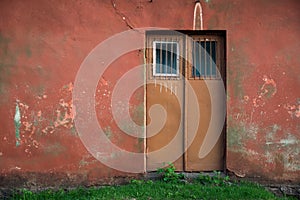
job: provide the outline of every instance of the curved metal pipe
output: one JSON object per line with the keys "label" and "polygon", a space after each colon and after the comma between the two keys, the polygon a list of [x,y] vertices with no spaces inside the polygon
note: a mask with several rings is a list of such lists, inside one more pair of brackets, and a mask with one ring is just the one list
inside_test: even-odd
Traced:
{"label": "curved metal pipe", "polygon": [[[203,30],[203,17],[202,8],[201,4],[199,0],[197,0],[195,5],[194,12],[193,30]],[[199,16],[197,16],[197,11],[199,8]],[[200,20],[200,27],[199,25],[199,21],[197,20]]]}

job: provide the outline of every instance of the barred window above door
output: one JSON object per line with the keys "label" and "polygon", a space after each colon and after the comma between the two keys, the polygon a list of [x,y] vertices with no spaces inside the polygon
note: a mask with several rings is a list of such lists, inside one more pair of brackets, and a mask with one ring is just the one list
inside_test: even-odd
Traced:
{"label": "barred window above door", "polygon": [[163,30],[159,31],[148,31],[146,35],[146,43],[147,47],[146,50],[147,72],[147,76],[152,79],[179,79],[183,76],[191,80],[196,79],[203,79],[207,80],[220,79],[225,75],[225,53],[226,31],[172,31]]}
{"label": "barred window above door", "polygon": [[191,77],[194,78],[201,78],[210,79],[219,78],[217,65],[218,49],[218,44],[217,40],[213,39],[198,38],[200,39],[196,39],[193,41],[192,60],[193,60],[192,67]]}
{"label": "barred window above door", "polygon": [[153,75],[156,76],[178,76],[179,74],[179,52],[178,43],[176,42],[155,41],[154,41],[153,44]]}

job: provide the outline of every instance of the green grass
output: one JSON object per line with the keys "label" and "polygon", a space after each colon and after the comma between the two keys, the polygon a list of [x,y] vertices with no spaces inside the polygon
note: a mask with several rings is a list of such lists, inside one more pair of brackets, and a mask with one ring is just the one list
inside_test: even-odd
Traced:
{"label": "green grass", "polygon": [[[67,191],[63,190],[55,191],[47,190],[36,193],[27,190],[23,190],[15,193],[12,199],[20,199],[24,200],[39,199],[106,199],[126,199],[131,200],[136,199],[143,199],[147,200],[152,199],[279,199],[262,187],[256,184],[243,182],[227,182],[226,184],[218,185],[208,182],[204,184],[198,179],[191,182],[181,181],[177,182],[151,181],[134,180],[129,184],[118,186],[106,186],[98,188],[80,188]],[[284,200],[288,198],[280,198]]]}

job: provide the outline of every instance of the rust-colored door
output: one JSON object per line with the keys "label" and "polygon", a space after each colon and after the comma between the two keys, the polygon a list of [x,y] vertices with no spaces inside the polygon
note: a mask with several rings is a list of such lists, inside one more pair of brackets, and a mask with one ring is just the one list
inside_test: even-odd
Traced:
{"label": "rust-colored door", "polygon": [[146,102],[147,142],[146,140],[147,148],[147,158],[146,163],[147,171],[152,171],[162,167],[163,163],[167,163],[176,160],[174,164],[177,170],[183,170],[183,157],[182,157],[184,145],[183,141],[184,137],[183,124],[184,80],[182,76],[183,63],[179,53],[183,51],[183,41],[181,36],[175,35],[170,36],[168,35],[162,36],[153,35],[148,37],[147,38],[147,44],[149,48],[147,48],[147,73]]}
{"label": "rust-colored door", "polygon": [[[161,167],[166,163],[172,161],[178,171],[201,171],[222,170],[224,167],[224,152],[225,144],[224,131],[220,134],[216,134],[216,129],[211,127],[211,119],[214,125],[224,123],[221,117],[216,116],[216,110],[220,110],[220,115],[222,115],[224,105],[222,94],[220,82],[224,73],[224,41],[221,36],[209,35],[191,35],[191,37],[181,34],[168,34],[168,32],[162,32],[166,34],[151,34],[147,35],[146,68],[146,108],[147,138],[146,143],[147,147],[146,164],[147,171],[153,171]],[[213,146],[207,155],[202,158],[199,154],[201,146],[206,148],[203,141],[205,141]],[[217,141],[212,143],[211,139]]]}
{"label": "rust-colored door", "polygon": [[[190,87],[185,87],[186,101],[186,142],[189,146],[184,154],[186,171],[201,171],[222,170],[224,169],[225,139],[224,126],[226,107],[225,99],[224,76],[225,72],[224,68],[225,64],[224,55],[224,38],[217,35],[192,35],[190,40],[186,40],[186,48],[191,50],[189,55],[191,62],[186,65],[186,81]],[[190,127],[190,122],[195,118],[193,113],[195,108],[195,104],[199,105],[200,117],[198,128],[194,137],[192,137]],[[203,152],[208,152],[203,158],[200,154],[200,149],[201,147]],[[193,102],[192,95],[196,96],[197,102]]]}

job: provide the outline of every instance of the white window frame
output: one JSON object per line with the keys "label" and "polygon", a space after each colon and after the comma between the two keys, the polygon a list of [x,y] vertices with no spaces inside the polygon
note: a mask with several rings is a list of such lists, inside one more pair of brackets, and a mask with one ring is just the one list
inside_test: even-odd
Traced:
{"label": "white window frame", "polygon": [[[179,75],[179,44],[178,42],[170,41],[153,41],[153,76],[157,76],[174,77],[178,77]],[[176,73],[157,73],[156,70],[156,44],[163,44],[161,43],[166,44],[176,44],[177,48],[176,49]]]}

